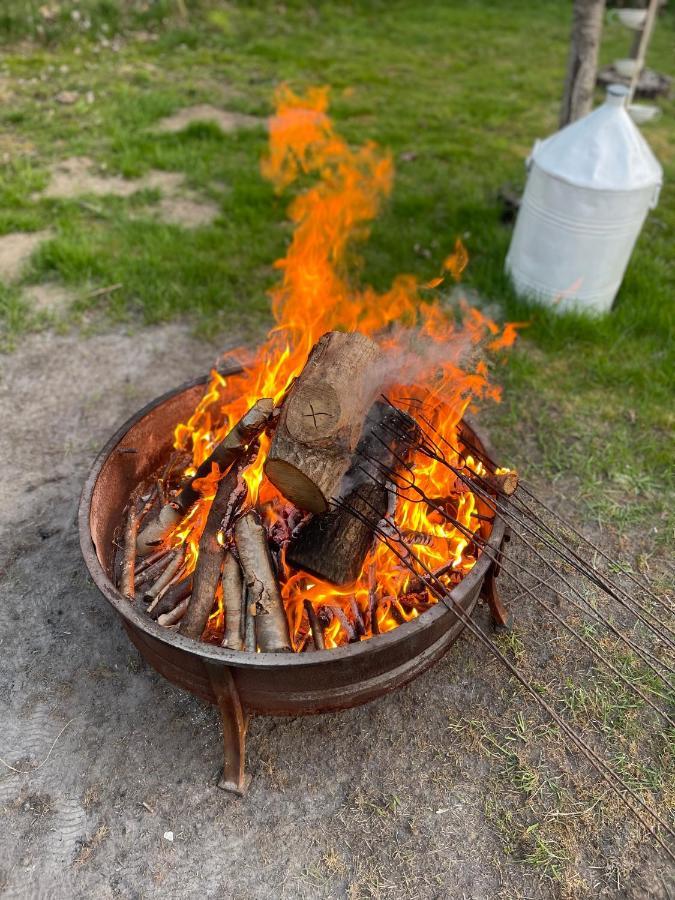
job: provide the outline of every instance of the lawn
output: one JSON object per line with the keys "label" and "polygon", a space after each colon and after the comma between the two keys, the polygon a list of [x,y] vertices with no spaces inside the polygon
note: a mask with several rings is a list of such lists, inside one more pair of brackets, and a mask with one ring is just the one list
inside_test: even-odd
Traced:
{"label": "lawn", "polygon": [[[291,232],[285,212],[292,195],[277,196],[259,171],[267,140],[263,126],[224,131],[203,121],[176,133],[156,133],[157,121],[186,107],[204,104],[262,120],[272,112],[274,87],[285,80],[296,90],[327,83],[336,127],[356,146],[370,139],[390,149],[396,164],[395,187],[360,254],[362,281],[383,290],[400,271],[432,279],[459,235],[472,257],[462,280],[469,296],[480,296],[504,319],[530,322],[507,361],[493,372],[503,387],[503,404],[483,411],[500,454],[606,546],[619,547],[631,565],[656,568],[673,536],[672,484],[673,315],[675,210],[673,101],[658,101],[663,115],[643,131],[664,167],[666,184],[635,250],[613,314],[599,321],[527,307],[515,297],[502,268],[512,229],[501,222],[500,186],[524,183],[524,161],[535,139],[555,131],[566,60],[572,4],[503,2],[226,3],[203,0],[59,0],[3,0],[0,17],[0,235],[50,230],[17,280],[0,283],[0,341],[4,354],[19,354],[34,332],[127,330],[139,335],[145,326],[181,318],[204,337],[235,332],[256,341],[271,322],[267,292],[278,277],[272,262],[283,255]],[[569,761],[553,733],[506,702],[498,722],[502,694],[495,692],[481,710],[458,702],[448,726],[453,752],[480,750],[514,798],[511,807],[487,787],[479,797],[506,851],[557,884],[571,846],[584,850],[590,810],[572,812],[573,798],[560,799],[557,778],[536,782],[543,765],[533,760],[542,743],[552,755],[551,771],[569,772]],[[590,666],[583,686],[564,684],[561,701],[579,726],[600,730],[607,753],[636,751],[644,766],[624,771],[642,791],[669,791],[669,734],[645,738],[622,687]],[[126,196],[43,196],[55,163],[83,156],[104,176],[139,180],[139,190]],[[156,218],[164,189],[151,176],[178,172],[186,190],[216,211],[210,222],[191,229]],[[666,74],[672,66],[673,11],[660,16],[648,62]],[[539,667],[540,635],[534,625],[502,638],[504,651]],[[61,286],[77,299],[63,314],[37,310],[28,297],[33,285]],[[617,22],[606,21],[601,61],[626,55],[630,38]],[[523,829],[519,816],[532,798],[566,810]],[[612,809],[592,827],[619,835],[622,810]],[[582,667],[572,648],[561,640],[554,663]],[[491,691],[503,674],[490,669],[457,673],[487,680]],[[376,798],[393,820],[398,816],[394,781],[391,798]],[[637,681],[631,660],[608,652],[615,664]],[[581,896],[568,886],[554,888],[553,896]],[[434,773],[446,788],[445,769]]]}
{"label": "lawn", "polygon": [[[594,516],[621,529],[631,524],[650,528],[648,545],[672,534],[667,502],[673,374],[672,295],[675,278],[671,251],[675,221],[672,103],[663,101],[663,117],[644,130],[666,169],[666,187],[634,254],[613,314],[600,323],[573,316],[555,317],[521,308],[502,271],[511,228],[501,224],[497,188],[524,180],[523,162],[534,139],[554,131],[565,63],[570,11],[557,4],[498,3],[363,3],[287,4],[149,3],[71,2],[49,5],[8,0],[0,14],[0,32],[5,42],[0,83],[5,96],[0,115],[5,163],[0,170],[1,233],[52,227],[54,237],[35,254],[24,282],[60,281],[84,293],[70,317],[74,322],[91,307],[117,321],[152,323],[187,314],[204,331],[237,323],[254,327],[267,318],[267,291],[275,277],[270,263],[284,252],[286,198],[277,198],[258,172],[266,137],[261,129],[225,134],[211,124],[194,124],[184,132],[157,137],[151,130],[158,119],[184,106],[206,102],[262,117],[270,112],[274,86],[284,79],[299,89],[322,82],[332,86],[332,113],[341,132],[354,142],[372,139],[390,148],[398,162],[394,193],[363,251],[363,279],[383,288],[399,270],[434,275],[445,252],[461,234],[472,257],[465,284],[502,305],[504,317],[528,318],[532,322],[519,351],[499,376],[505,386],[505,403],[495,416],[514,462],[526,466],[522,437],[525,429],[547,479],[570,478]],[[89,205],[73,199],[30,199],[46,182],[49,163],[69,156],[88,156],[110,172],[137,178],[153,168],[185,173],[189,186],[218,204],[222,212],[211,226],[189,230],[146,219],[138,208],[154,199],[152,191]],[[5,342],[15,342],[22,331],[47,324],[22,301],[19,286],[0,288]],[[667,72],[672,42],[671,15],[660,20],[649,61]],[[602,55],[606,61],[626,52],[626,32],[611,20],[606,26]],[[87,299],[86,290],[111,284],[123,286],[109,297]],[[62,91],[79,91],[77,103],[63,107],[53,100]]]}

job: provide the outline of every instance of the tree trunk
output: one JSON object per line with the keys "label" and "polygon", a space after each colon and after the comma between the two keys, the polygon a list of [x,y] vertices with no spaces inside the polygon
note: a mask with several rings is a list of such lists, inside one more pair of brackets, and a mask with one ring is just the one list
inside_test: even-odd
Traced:
{"label": "tree trunk", "polygon": [[601,38],[605,0],[575,0],[574,7],[570,49],[563,101],[561,108],[559,124],[561,128],[591,112],[596,78],[598,55]]}
{"label": "tree trunk", "polygon": [[284,402],[265,466],[267,476],[283,495],[300,509],[321,513],[328,509],[329,502],[338,492],[341,480],[349,466],[360,436],[365,418],[379,388],[374,368],[380,356],[379,348],[371,339],[357,332],[348,333],[330,332],[323,335],[313,349],[305,366]]}

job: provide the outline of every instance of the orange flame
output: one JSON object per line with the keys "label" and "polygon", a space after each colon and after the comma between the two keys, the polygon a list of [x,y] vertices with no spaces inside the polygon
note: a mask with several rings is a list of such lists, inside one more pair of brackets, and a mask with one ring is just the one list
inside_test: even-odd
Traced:
{"label": "orange flame", "polygon": [[[380,294],[370,287],[359,288],[346,276],[345,259],[352,240],[367,238],[369,226],[393,185],[393,166],[390,154],[371,142],[353,150],[336,132],[328,113],[328,89],[312,88],[302,97],[284,85],[276,92],[276,112],[270,122],[269,150],[261,165],[263,175],[281,192],[302,177],[313,176],[316,183],[298,193],[287,211],[295,229],[286,256],[274,263],[281,276],[271,295],[275,327],[242,374],[226,378],[214,371],[207,391],[189,421],[176,427],[175,446],[191,453],[194,467],[200,464],[240,417],[260,397],[272,397],[278,403],[302,368],[313,345],[327,330],[358,330],[374,337],[389,354],[400,352],[414,327],[414,339],[439,348],[426,365],[417,368],[413,382],[387,388],[392,399],[405,407],[421,410],[452,445],[459,445],[457,426],[469,403],[480,398],[499,399],[499,391],[489,385],[487,365],[476,350],[500,350],[514,343],[517,325],[511,324],[502,329],[476,309],[463,305],[464,324],[458,327],[437,302],[422,302],[419,291],[423,287],[412,274],[397,276],[389,290]],[[351,597],[363,613],[368,606],[367,564],[375,561],[379,596],[383,599],[376,614],[382,632],[417,614],[392,605],[411,579],[386,546],[378,544],[357,582],[343,589],[286,569],[282,592],[294,643],[308,631],[302,600],[341,607],[352,618]],[[404,499],[398,501],[395,520],[399,527],[423,532],[431,537],[429,545],[414,550],[432,570],[450,560],[456,574],[468,572],[477,559],[464,535],[423,504]],[[445,467],[421,455],[414,460],[416,481],[429,497],[456,497],[456,518],[473,533],[478,527],[475,498]],[[174,531],[174,543],[188,542],[190,564],[195,565],[198,543],[219,474],[214,473],[203,486],[203,498]],[[264,437],[258,458],[245,474],[251,502],[267,506],[282,499],[262,473],[268,442]],[[458,281],[469,258],[460,240],[442,266]],[[325,631],[326,646],[336,646],[347,639],[335,617]],[[445,354],[445,348],[474,348],[460,368],[458,351]],[[222,624],[222,604],[213,612],[207,632]]]}

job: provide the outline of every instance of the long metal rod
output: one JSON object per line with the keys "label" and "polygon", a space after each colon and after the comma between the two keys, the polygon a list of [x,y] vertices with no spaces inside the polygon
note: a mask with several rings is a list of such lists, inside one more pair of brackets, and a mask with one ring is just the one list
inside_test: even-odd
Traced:
{"label": "long metal rod", "polygon": [[[573,533],[582,542],[589,546],[606,561],[614,565],[617,563],[604,551],[593,542],[582,534],[574,525],[558,513],[537,495],[532,490],[525,482],[519,481],[519,489],[537,503],[563,526]],[[659,595],[654,592],[644,576],[640,580],[631,572],[622,567],[620,573],[627,576],[639,589],[644,591],[670,613],[672,613],[672,606],[664,601]],[[486,466],[494,471],[498,466],[484,451],[474,445],[466,436],[462,434],[462,441]]]}
{"label": "long metal rod", "polygon": [[[626,598],[622,598],[599,572],[590,566],[590,572],[587,563],[570,550],[576,557],[576,563],[554,546],[545,538],[521,519],[520,524],[545,543],[565,561],[634,615],[661,640],[675,650],[675,645],[664,632],[672,633],[665,623],[658,623],[658,628],[651,622],[633,608]],[[425,439],[418,446],[419,451],[447,467],[473,490],[481,486],[476,484],[476,480],[483,481],[480,475],[467,468],[471,473],[470,479],[455,466],[448,462],[442,449],[435,441],[423,432]],[[465,455],[455,447],[442,435],[436,432],[439,438],[455,453],[466,460]],[[494,509],[496,506],[486,486],[482,492],[482,496]],[[429,427],[434,428],[426,417],[420,414],[419,416]],[[675,670],[658,661],[659,665],[675,674]],[[394,405],[387,401],[401,416],[406,415]],[[509,507],[508,514],[513,516],[513,510]],[[572,586],[567,583],[572,590]],[[577,591],[577,596],[581,596]]]}
{"label": "long metal rod", "polygon": [[[490,650],[582,752],[587,759],[643,827],[648,831],[675,863],[675,855],[656,831],[629,802],[624,793],[628,794],[640,806],[671,836],[675,838],[675,831],[656,813],[623,781],[562,718],[540,695],[484,632],[449,595],[445,586],[435,578],[434,573],[409,549],[404,557],[392,543],[388,535],[376,524],[349,505],[336,500],[335,504],[346,510],[372,528],[378,539],[386,545],[413,574],[419,575],[411,559],[424,571],[430,580],[430,587],[439,600],[456,615],[478,640]],[[622,790],[616,786],[617,781]]]}
{"label": "long metal rod", "polygon": [[[549,528],[540,517],[530,510],[531,518],[539,525],[548,530],[565,549],[576,557],[590,572],[602,579],[607,587],[600,585],[604,591],[612,593],[617,592],[623,595],[626,602],[635,606],[647,615],[652,615],[651,611],[642,605],[637,598],[631,596],[619,586],[610,581],[605,575],[578,555],[575,550]],[[607,554],[586,538],[571,524],[556,513],[531,491],[521,480],[518,488],[535,500],[554,517],[571,530],[580,540],[584,541],[607,561],[614,564],[613,560]],[[467,466],[466,454],[447,439],[435,427],[421,412],[417,411],[417,416],[425,422],[445,445],[465,463],[464,467],[482,481],[481,477]],[[497,466],[493,460],[463,435],[462,442],[474,452],[488,469],[496,470]],[[630,573],[622,570],[641,590],[645,590],[669,612],[673,612],[664,601]],[[441,447],[427,435],[424,435],[430,444],[443,455]],[[675,632],[671,631],[665,623],[658,624],[667,630],[675,637]],[[402,415],[402,411],[388,401],[387,402]],[[519,504],[524,502],[516,498]],[[592,578],[588,573],[586,577]],[[633,608],[632,612],[637,615]]]}
{"label": "long metal rod", "polygon": [[[575,549],[566,545],[558,535],[539,517],[534,513],[520,497],[515,496],[511,499],[516,501],[516,508],[540,528],[544,529],[553,541],[557,542],[560,546],[573,555],[574,559],[583,567],[585,576],[594,582],[606,593],[621,603],[620,599],[614,595],[619,594],[623,599],[623,603],[639,620],[644,621],[646,617],[655,622],[661,630],[659,636],[666,632],[675,639],[675,631],[664,622],[658,620],[654,614],[640,603],[636,598],[630,597],[626,591],[614,584],[601,572],[581,557]],[[675,643],[666,639],[673,649],[675,649]],[[655,624],[651,621],[646,621],[650,626]],[[640,610],[641,614],[637,613],[634,607]],[[562,552],[558,550],[559,555],[564,556]]]}
{"label": "long metal rod", "polygon": [[[557,573],[566,585],[586,606],[582,608],[569,596],[559,591],[555,591],[561,599],[593,617],[598,622],[610,630],[615,636],[629,647],[657,677],[664,677],[658,667],[669,672],[673,671],[669,666],[645,650],[639,647],[609,620],[593,608],[589,602],[561,574]],[[409,466],[405,466],[409,473],[405,489],[415,491],[425,503],[440,514],[471,541],[481,544],[481,538],[452,516],[441,506],[426,496],[416,483],[414,475]],[[378,466],[392,484],[397,485],[397,479],[405,480],[401,473],[395,472],[372,457],[369,461]],[[543,557],[511,522],[511,524],[522,539],[551,571],[556,571],[549,561]],[[492,508],[497,509],[492,497],[486,493],[486,497]],[[523,572],[538,576],[520,563]],[[460,472],[460,477],[468,481],[470,480]],[[475,484],[471,484],[472,489],[480,491]],[[365,474],[373,475],[364,469]],[[447,464],[441,458],[440,462]]]}

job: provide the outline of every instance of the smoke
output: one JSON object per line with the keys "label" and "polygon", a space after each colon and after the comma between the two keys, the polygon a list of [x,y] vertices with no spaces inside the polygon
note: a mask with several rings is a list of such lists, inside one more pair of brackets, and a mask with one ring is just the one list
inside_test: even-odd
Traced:
{"label": "smoke", "polygon": [[395,387],[417,386],[422,385],[431,389],[440,386],[449,375],[459,370],[468,371],[473,369],[478,359],[482,357],[482,350],[469,333],[463,330],[455,331],[440,338],[431,335],[418,328],[410,328],[395,325],[388,333],[386,339],[380,342],[382,350],[381,356],[372,366],[369,373],[369,385],[373,390],[373,397],[389,391]]}

